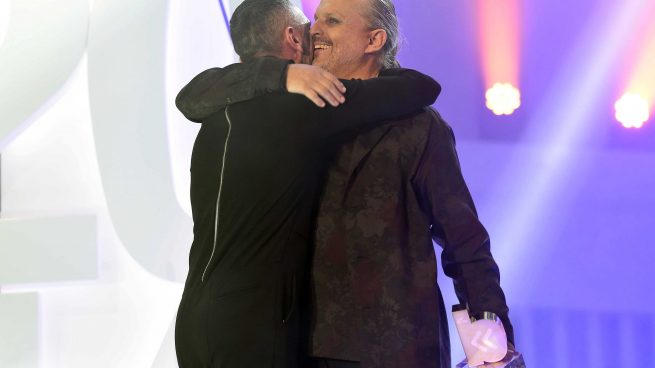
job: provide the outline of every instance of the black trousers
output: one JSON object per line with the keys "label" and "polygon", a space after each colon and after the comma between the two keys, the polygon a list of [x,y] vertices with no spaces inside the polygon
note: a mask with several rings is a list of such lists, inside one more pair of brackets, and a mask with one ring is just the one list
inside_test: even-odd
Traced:
{"label": "black trousers", "polygon": [[360,364],[359,362],[339,360],[334,359],[320,358],[308,358],[307,368],[359,368]]}
{"label": "black trousers", "polygon": [[[300,307],[296,305],[291,288],[283,282],[288,279],[273,271],[268,278],[252,285],[241,282],[229,282],[227,287],[221,287],[221,278],[213,275],[203,284],[190,284],[186,287],[178,310],[175,331],[175,341],[178,366],[184,368],[298,368],[304,359],[300,354]],[[223,280],[230,276],[221,275]],[[238,275],[235,271],[231,275]]]}

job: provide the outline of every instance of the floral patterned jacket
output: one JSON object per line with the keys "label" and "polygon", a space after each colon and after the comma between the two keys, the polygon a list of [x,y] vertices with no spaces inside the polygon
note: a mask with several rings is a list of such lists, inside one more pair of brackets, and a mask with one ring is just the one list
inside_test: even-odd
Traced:
{"label": "floral patterned jacket", "polygon": [[362,368],[402,368],[451,367],[446,311],[437,282],[435,250],[433,240],[442,246],[441,259],[445,274],[453,278],[458,298],[468,305],[472,314],[489,311],[501,316],[509,339],[513,343],[513,332],[504,295],[499,283],[499,270],[491,254],[488,234],[477,218],[475,207],[461,173],[452,130],[433,109],[420,113],[361,134],[340,149],[329,173],[319,211],[312,268],[312,296],[313,316],[310,349],[314,356],[360,361]]}

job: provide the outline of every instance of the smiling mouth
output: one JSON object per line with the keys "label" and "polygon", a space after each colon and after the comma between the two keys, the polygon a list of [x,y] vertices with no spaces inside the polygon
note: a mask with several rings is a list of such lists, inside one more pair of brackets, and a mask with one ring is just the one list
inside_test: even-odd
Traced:
{"label": "smiling mouth", "polygon": [[332,45],[324,43],[319,43],[314,45],[314,51],[315,53],[319,53],[323,51],[328,50],[332,48]]}

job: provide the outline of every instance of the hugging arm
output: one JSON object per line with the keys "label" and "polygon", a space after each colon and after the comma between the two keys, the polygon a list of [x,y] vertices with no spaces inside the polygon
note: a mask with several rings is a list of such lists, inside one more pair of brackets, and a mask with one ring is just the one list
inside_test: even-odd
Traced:
{"label": "hugging arm", "polygon": [[[215,106],[219,104],[225,105],[253,98],[265,93],[286,90],[290,92],[302,94],[321,107],[325,105],[321,99],[325,99],[332,105],[318,112],[326,119],[322,127],[327,135],[335,135],[375,125],[387,120],[410,114],[434,103],[441,89],[438,83],[428,76],[414,70],[398,68],[383,71],[379,77],[362,80],[338,80],[331,74],[318,67],[307,65],[281,63],[280,59],[266,57],[260,58],[255,68],[247,67],[247,64],[235,64],[221,71],[222,77],[208,76],[208,80],[213,79],[201,94],[197,94],[197,103]],[[339,97],[345,89],[345,101]],[[259,74],[256,78],[248,75]]]}
{"label": "hugging arm", "polygon": [[301,64],[293,64],[288,60],[279,59],[274,57],[262,57],[246,63],[236,63],[223,68],[214,68],[204,71],[188,83],[179,93],[176,99],[176,105],[186,118],[195,122],[200,122],[205,118],[230,104],[245,101],[266,93],[288,90],[288,92],[301,94],[307,97],[319,107],[325,107],[325,100],[333,106],[337,106],[343,102],[344,86],[336,77],[320,68]]}
{"label": "hugging arm", "polygon": [[238,63],[229,65],[224,68],[214,68],[206,70],[191,80],[178,94],[175,102],[177,107],[187,119],[197,122],[230,104],[251,99],[261,94],[273,91],[283,90],[286,80],[286,72],[290,61],[269,57],[262,57],[248,63]]}
{"label": "hugging arm", "polygon": [[[197,122],[230,104],[248,100],[266,93],[286,90],[304,95],[319,107],[325,106],[324,99],[333,106],[343,103],[339,108],[329,112],[333,117],[336,130],[356,128],[351,125],[367,124],[373,121],[392,118],[407,114],[433,103],[440,92],[440,86],[431,78],[416,71],[404,69],[393,69],[385,72],[381,77],[363,80],[340,81],[331,74],[317,67],[305,65],[290,65],[290,61],[269,57],[262,57],[248,63],[239,63],[230,65],[224,68],[212,68],[198,75],[181,90],[176,99],[177,108],[190,120]],[[345,91],[345,102],[342,95]]]}
{"label": "hugging arm", "polygon": [[334,133],[365,127],[413,113],[434,103],[439,95],[441,89],[438,83],[428,76],[414,70],[397,68],[386,70],[380,77],[370,79],[342,81],[346,87],[345,103],[338,107],[326,109],[331,113],[330,126]]}

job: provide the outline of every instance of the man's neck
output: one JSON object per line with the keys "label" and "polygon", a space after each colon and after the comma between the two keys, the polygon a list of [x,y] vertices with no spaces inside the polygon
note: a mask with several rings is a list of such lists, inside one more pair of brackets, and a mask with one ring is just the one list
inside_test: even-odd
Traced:
{"label": "man's neck", "polygon": [[292,60],[297,63],[300,60],[296,60],[295,56],[294,55],[291,51],[283,49],[283,50],[277,53],[267,52],[259,52],[254,55],[255,58],[266,57],[273,57],[286,60]]}
{"label": "man's neck", "polygon": [[377,68],[373,69],[367,70],[359,70],[354,73],[346,79],[360,79],[364,80],[373,78],[378,77],[380,70]]}
{"label": "man's neck", "polygon": [[374,78],[378,76],[380,72],[380,68],[379,64],[376,60],[372,59],[365,62],[361,65],[356,67],[349,72],[344,75],[338,75],[339,78],[344,79],[362,79],[362,80]]}

